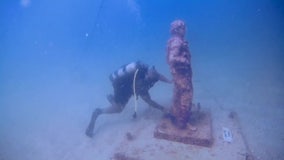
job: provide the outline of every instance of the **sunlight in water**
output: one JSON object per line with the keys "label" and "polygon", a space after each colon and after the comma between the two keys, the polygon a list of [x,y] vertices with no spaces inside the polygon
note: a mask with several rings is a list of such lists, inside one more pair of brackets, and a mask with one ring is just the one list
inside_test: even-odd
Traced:
{"label": "sunlight in water", "polygon": [[31,3],[31,0],[21,0],[20,4],[21,4],[22,7],[29,7]]}
{"label": "sunlight in water", "polygon": [[141,20],[141,16],[140,7],[138,3],[134,0],[127,0],[127,4],[131,12],[133,12],[136,16],[136,18],[139,22]]}

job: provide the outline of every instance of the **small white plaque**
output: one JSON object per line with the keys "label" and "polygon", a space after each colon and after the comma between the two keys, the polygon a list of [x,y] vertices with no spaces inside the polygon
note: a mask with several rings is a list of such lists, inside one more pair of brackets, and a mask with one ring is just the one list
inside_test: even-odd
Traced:
{"label": "small white plaque", "polygon": [[233,139],[233,136],[231,130],[227,128],[223,127],[223,137],[224,141],[229,142],[231,143]]}

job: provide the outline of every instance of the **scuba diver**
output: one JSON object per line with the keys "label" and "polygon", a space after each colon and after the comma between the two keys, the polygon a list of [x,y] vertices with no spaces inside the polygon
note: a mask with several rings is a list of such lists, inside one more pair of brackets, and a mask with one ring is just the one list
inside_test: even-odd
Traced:
{"label": "scuba diver", "polygon": [[[167,115],[169,114],[169,110],[152,100],[148,90],[157,82],[160,81],[168,83],[172,83],[166,77],[157,72],[154,66],[150,67],[147,65],[139,61],[133,62],[123,66],[116,71],[111,74],[110,77],[114,91],[114,95],[108,95],[107,98],[111,105],[106,108],[98,108],[94,110],[92,114],[91,119],[85,133],[89,137],[93,137],[93,131],[95,126],[95,122],[99,115],[103,114],[120,113],[125,107],[127,103],[132,95],[137,99],[139,95],[147,104],[148,104],[152,107],[160,110]],[[136,108],[133,117],[136,118]]]}

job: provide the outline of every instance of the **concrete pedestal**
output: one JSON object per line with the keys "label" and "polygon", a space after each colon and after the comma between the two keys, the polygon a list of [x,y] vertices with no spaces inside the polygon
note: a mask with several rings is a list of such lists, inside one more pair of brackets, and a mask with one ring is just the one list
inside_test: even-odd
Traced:
{"label": "concrete pedestal", "polygon": [[213,142],[212,133],[212,127],[211,116],[209,112],[197,112],[199,113],[194,113],[191,115],[191,119],[189,121],[189,125],[184,129],[180,129],[175,126],[174,125],[169,119],[164,119],[159,123],[155,129],[154,133],[154,137],[156,138],[179,142],[187,144],[190,144],[202,146],[209,147],[211,146]]}

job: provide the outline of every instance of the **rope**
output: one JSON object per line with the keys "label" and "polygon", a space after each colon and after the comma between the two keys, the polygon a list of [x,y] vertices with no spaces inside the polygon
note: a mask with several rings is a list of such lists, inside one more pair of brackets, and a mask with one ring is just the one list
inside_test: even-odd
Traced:
{"label": "rope", "polygon": [[94,38],[95,38],[94,33],[95,35],[95,31],[97,28],[97,23],[99,22],[99,18],[101,17],[102,8],[103,10],[104,6],[106,0],[101,0],[99,4],[99,7],[97,12],[94,18],[94,23],[92,25],[91,30],[88,34],[87,42],[86,43],[85,50],[88,50],[89,48],[90,42],[91,44]]}
{"label": "rope", "polygon": [[135,73],[134,74],[133,83],[133,87],[134,101],[134,113],[133,118],[136,118],[137,108],[137,100],[138,98],[136,94],[136,86],[135,88],[136,84],[136,80],[137,74],[139,70],[140,69],[136,69]]}

